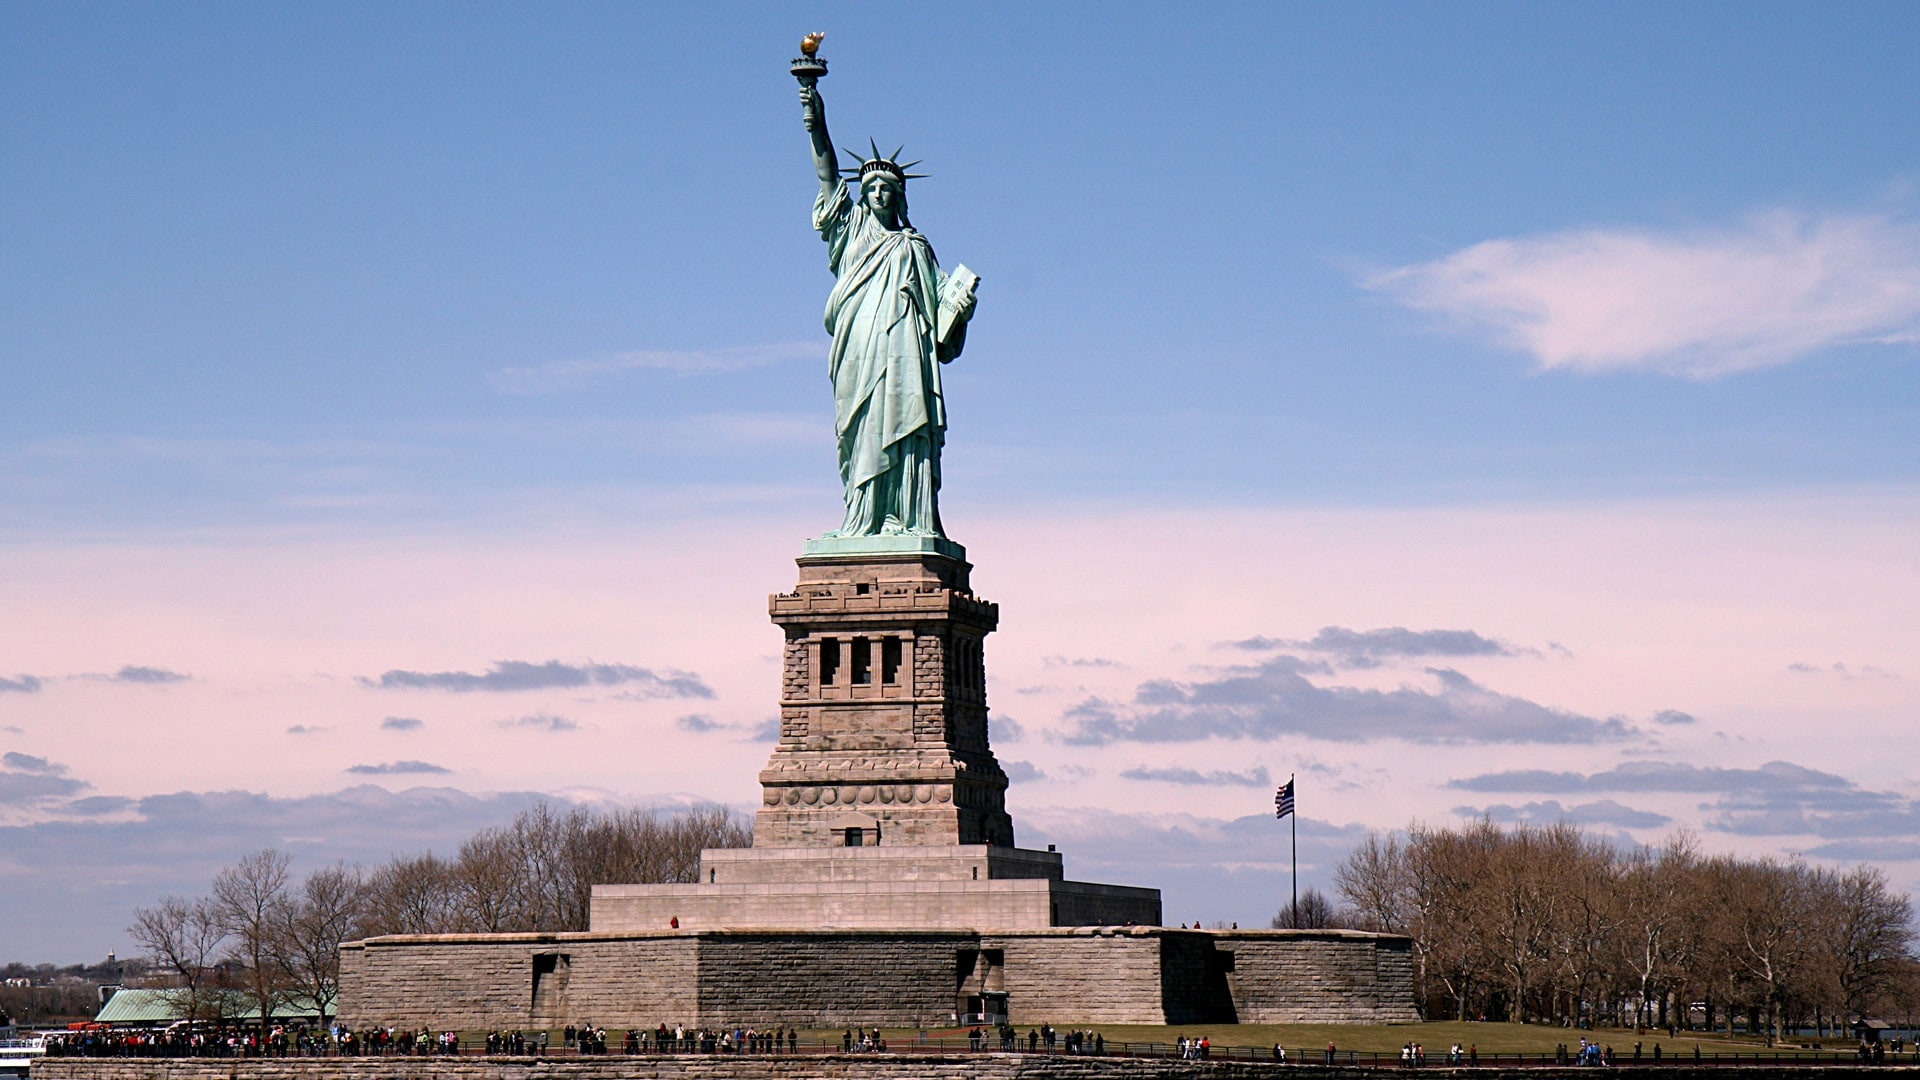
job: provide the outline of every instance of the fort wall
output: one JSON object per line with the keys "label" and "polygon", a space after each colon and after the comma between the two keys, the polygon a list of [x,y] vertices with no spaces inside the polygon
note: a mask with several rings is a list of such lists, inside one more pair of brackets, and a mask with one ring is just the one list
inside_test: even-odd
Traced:
{"label": "fort wall", "polygon": [[882,930],[686,929],[665,932],[403,936],[351,943],[343,949],[340,1018],[348,1024],[467,1029],[551,1027],[582,1021],[617,1029],[659,1025],[936,1026],[967,1010],[983,991],[1004,994],[1014,1024],[1304,1022],[1384,1023],[1415,1020],[1408,938],[1346,931],[1189,931],[1150,927],[1090,927],[999,931]]}

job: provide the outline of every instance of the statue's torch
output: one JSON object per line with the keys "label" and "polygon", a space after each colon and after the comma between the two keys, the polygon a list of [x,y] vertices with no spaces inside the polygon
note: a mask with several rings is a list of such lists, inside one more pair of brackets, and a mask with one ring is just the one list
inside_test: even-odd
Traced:
{"label": "statue's torch", "polygon": [[824,32],[814,32],[804,36],[801,42],[802,55],[791,62],[790,71],[803,86],[811,86],[828,73],[828,67],[825,59],[817,55],[819,45],[824,37]]}

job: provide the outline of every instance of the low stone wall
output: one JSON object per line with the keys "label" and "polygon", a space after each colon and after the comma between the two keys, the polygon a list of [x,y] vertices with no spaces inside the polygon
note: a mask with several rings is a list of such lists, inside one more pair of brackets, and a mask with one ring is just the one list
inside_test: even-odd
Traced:
{"label": "low stone wall", "polygon": [[[792,1057],[696,1056],[572,1059],[483,1058],[354,1058],[261,1060],[41,1059],[32,1065],[31,1080],[1276,1080],[1369,1080],[1385,1071],[1343,1067],[1013,1054],[953,1055],[888,1054],[876,1056],[821,1055]],[[1803,1080],[1920,1074],[1914,1066],[1623,1066],[1611,1071],[1632,1073],[1650,1080]],[[1590,1080],[1595,1070],[1571,1068],[1426,1068],[1418,1073],[1429,1080],[1489,1080],[1494,1077],[1530,1080]]]}

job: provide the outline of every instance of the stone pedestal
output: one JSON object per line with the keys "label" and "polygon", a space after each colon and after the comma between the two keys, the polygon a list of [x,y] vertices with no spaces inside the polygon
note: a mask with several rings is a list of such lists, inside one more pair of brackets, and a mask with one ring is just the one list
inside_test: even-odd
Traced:
{"label": "stone pedestal", "polygon": [[591,919],[594,931],[787,927],[963,929],[1158,924],[1162,915],[1158,890],[1066,881],[1060,855],[1014,848],[1014,826],[1005,806],[1007,779],[990,749],[983,639],[997,627],[998,607],[973,594],[963,549],[947,540],[889,537],[858,541],[813,541],[800,559],[797,588],[770,598],[770,615],[785,635],[780,739],[760,777],[764,798],[755,819],[753,848],[703,851],[700,881],[686,885],[607,885],[594,888]]}
{"label": "stone pedestal", "polygon": [[989,746],[983,639],[997,627],[998,607],[972,594],[966,562],[939,553],[805,555],[796,589],[770,598],[771,619],[785,632],[780,741],[760,775],[764,805],[755,818],[754,848],[955,844],[1013,846],[1015,832],[1005,808],[1006,779]]}

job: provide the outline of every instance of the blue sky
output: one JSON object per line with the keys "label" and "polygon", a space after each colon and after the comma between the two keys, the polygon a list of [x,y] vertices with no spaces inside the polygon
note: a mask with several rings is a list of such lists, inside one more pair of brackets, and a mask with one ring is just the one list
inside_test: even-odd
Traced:
{"label": "blue sky", "polygon": [[[500,660],[622,663],[697,672],[714,687],[717,730],[750,731],[772,704],[758,596],[786,586],[798,541],[838,518],[820,312],[831,277],[806,216],[814,187],[787,62],[802,31],[826,30],[828,117],[841,144],[904,144],[932,176],[911,185],[913,217],[943,258],[981,273],[980,315],[948,383],[947,521],[1007,614],[994,707],[1028,732],[1035,820],[1100,821],[1147,801],[1226,825],[1261,792],[1138,779],[1143,769],[1291,771],[1303,759],[1407,794],[1325,813],[1329,837],[1460,808],[1459,776],[1397,777],[1406,731],[1357,746],[1284,725],[1218,731],[1192,761],[1072,747],[1092,708],[1145,732],[1144,687],[1167,679],[1206,699],[1222,640],[1311,641],[1321,628],[1476,631],[1513,651],[1360,670],[1329,662],[1320,689],[1464,693],[1429,673],[1443,665],[1510,699],[1648,732],[1631,751],[1700,763],[1719,751],[1647,718],[1673,707],[1718,725],[1749,769],[1800,753],[1795,725],[1839,722],[1865,734],[1911,722],[1915,621],[1920,299],[1920,93],[1910,56],[1920,13],[1904,4],[1515,6],[811,5],[181,7],[12,5],[0,21],[0,588],[16,619],[0,643],[0,676],[43,688],[0,695],[0,749],[25,756],[7,829],[65,820],[53,776],[115,798],[242,789],[281,799],[321,798],[414,749],[346,743],[323,769],[276,773],[236,750],[138,769],[114,736],[164,716],[191,740],[377,723],[387,712],[351,680],[391,669],[480,671]],[[531,781],[472,762],[439,779],[497,811],[505,792],[590,788],[609,797],[746,799],[765,747],[745,742],[688,785],[619,772]],[[1118,609],[1048,591],[1207,560],[1210,602],[1168,591],[1157,634],[1122,640],[1103,625]],[[687,646],[666,614],[610,611],[697,565],[732,578],[733,615]],[[391,599],[308,596],[299,581],[378,565],[405,589],[407,562],[448,591],[416,597],[417,634],[379,638]],[[521,716],[572,708],[582,728],[702,747],[668,706],[515,699]],[[48,910],[45,934],[0,940],[23,959],[62,958],[109,932]],[[1920,793],[1911,774],[1850,768],[1838,750],[1811,766],[1899,801]],[[430,617],[475,581],[454,569],[492,575],[477,624],[453,634]],[[1803,696],[1738,683],[1797,663],[1847,685]],[[1172,874],[1163,888],[1237,897],[1219,918],[1259,919],[1270,876],[1236,893]],[[451,711],[438,722],[497,743],[512,716]],[[103,678],[131,664],[190,676],[138,687]],[[1615,818],[1706,826],[1680,802]],[[1698,627],[1653,656],[1647,625]],[[1806,852],[1821,838],[1789,831],[1763,843]],[[364,830],[339,850],[382,850]],[[1299,687],[1253,681],[1273,701]]]}
{"label": "blue sky", "polygon": [[[285,512],[288,480],[340,498],[373,488],[446,491],[447,510],[512,489],[632,482],[819,485],[819,452],[771,469],[759,447],[634,445],[633,430],[693,412],[821,417],[816,367],[797,360],[701,378],[639,370],[579,392],[502,394],[491,372],[629,353],[817,343],[824,260],[803,218],[811,184],[783,62],[794,19],[830,25],[827,94],[840,140],[904,140],[935,175],[913,191],[915,215],[944,256],[982,271],[991,303],[956,402],[954,467],[988,474],[950,497],[1043,502],[1059,492],[1013,463],[1034,458],[1076,495],[1358,502],[1733,489],[1913,478],[1910,349],[1844,344],[1805,364],[1704,384],[1631,373],[1608,379],[1538,377],[1525,355],[1473,342],[1357,283],[1485,240],[1583,229],[1736,230],[1754,214],[1913,216],[1915,152],[1898,137],[1919,111],[1903,46],[1915,14],[1893,4],[1830,12],[1784,6],[1356,10],[987,8],[963,35],[937,7],[877,22],[859,9],[738,9],[732,18],[676,17],[660,7],[345,7],[318,9],[29,8],[8,13],[5,201],[9,480],[28,489],[8,516],[27,533],[81,517],[169,519],[183,502],[238,521]],[[125,444],[134,437],[195,443],[207,457],[158,462]],[[22,445],[71,450],[22,464]]]}

